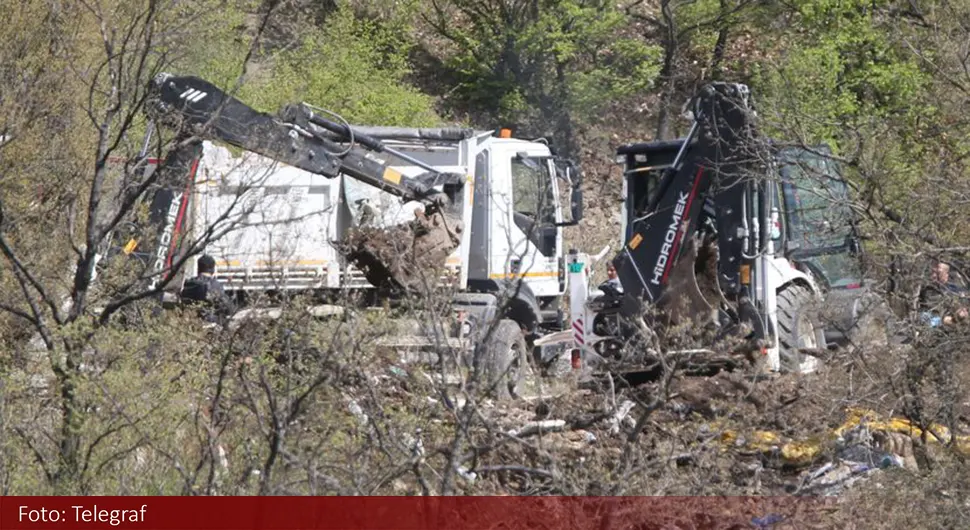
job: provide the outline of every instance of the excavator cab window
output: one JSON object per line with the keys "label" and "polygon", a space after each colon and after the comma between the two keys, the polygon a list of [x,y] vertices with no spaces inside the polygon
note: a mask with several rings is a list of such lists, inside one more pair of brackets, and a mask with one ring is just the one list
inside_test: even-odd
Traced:
{"label": "excavator cab window", "polygon": [[855,232],[852,212],[848,204],[848,188],[836,163],[827,156],[823,147],[810,149],[789,147],[780,150],[778,155],[786,217],[787,246],[793,259],[813,269],[817,276],[822,276],[831,287],[857,284],[861,274],[854,251]]}
{"label": "excavator cab window", "polygon": [[513,195],[514,222],[527,236],[545,257],[555,255],[557,231],[556,198],[547,158],[530,156],[519,154],[511,160]]}

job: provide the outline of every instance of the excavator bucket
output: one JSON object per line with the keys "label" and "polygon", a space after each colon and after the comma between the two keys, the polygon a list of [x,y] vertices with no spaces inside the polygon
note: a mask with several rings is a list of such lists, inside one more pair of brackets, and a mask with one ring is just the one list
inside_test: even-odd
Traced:
{"label": "excavator bucket", "polygon": [[424,292],[437,286],[447,259],[460,244],[461,221],[441,211],[426,212],[419,208],[415,212],[415,219],[407,223],[388,228],[362,227],[352,229],[345,240],[336,246],[348,261],[360,270],[371,284],[380,289],[398,292]]}
{"label": "excavator bucket", "polygon": [[717,309],[721,297],[717,281],[717,247],[709,241],[705,242],[694,238],[690,238],[684,253],[671,270],[666,291],[657,306],[663,310],[671,325],[675,326],[690,323],[703,326],[717,319]]}

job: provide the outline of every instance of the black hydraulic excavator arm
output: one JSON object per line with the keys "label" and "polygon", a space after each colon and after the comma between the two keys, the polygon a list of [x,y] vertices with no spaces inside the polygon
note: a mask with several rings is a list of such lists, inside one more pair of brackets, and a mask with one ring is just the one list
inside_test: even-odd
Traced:
{"label": "black hydraulic excavator arm", "polygon": [[[151,81],[145,110],[153,121],[175,131],[177,140],[184,143],[172,150],[158,166],[154,189],[147,195],[150,201],[148,228],[134,223],[116,232],[109,255],[119,252],[138,257],[157,275],[171,267],[181,239],[187,230],[186,209],[204,139],[217,140],[264,156],[279,162],[330,178],[343,174],[408,201],[419,201],[425,204],[425,219],[444,215],[461,202],[458,198],[466,179],[465,175],[442,172],[344,123],[337,123],[321,116],[308,104],[287,105],[275,116],[258,111],[200,77],[160,74]],[[417,176],[406,176],[392,167],[392,158],[426,170]],[[447,222],[437,224],[439,230],[450,231],[445,239],[454,247],[457,241]],[[374,153],[390,155],[376,158]]]}
{"label": "black hydraulic excavator arm", "polygon": [[627,295],[652,303],[658,302],[666,293],[671,272],[677,265],[687,246],[687,240],[701,228],[706,202],[714,205],[719,254],[717,279],[724,295],[739,294],[742,289],[740,274],[746,243],[742,233],[746,229],[744,211],[745,194],[743,181],[747,172],[759,160],[753,151],[755,136],[752,121],[752,111],[746,86],[732,83],[713,83],[705,86],[694,99],[691,107],[694,117],[693,125],[673,165],[664,174],[646,210],[633,224],[629,239],[614,261],[619,278]]}
{"label": "black hydraulic excavator arm", "polygon": [[[206,80],[193,76],[179,76],[161,74],[152,81],[152,95],[148,109],[151,114],[184,133],[204,138],[213,138],[310,172],[332,178],[342,173],[406,200],[433,202],[444,199],[434,190],[435,186],[459,187],[465,180],[464,175],[439,172],[417,160],[387,147],[379,140],[319,115],[307,104],[288,105],[281,110],[278,117],[257,111]],[[370,156],[371,152],[388,154],[425,169],[426,173],[413,177],[406,176],[392,168],[390,163]],[[350,146],[338,144],[321,133],[325,130],[346,139]]]}

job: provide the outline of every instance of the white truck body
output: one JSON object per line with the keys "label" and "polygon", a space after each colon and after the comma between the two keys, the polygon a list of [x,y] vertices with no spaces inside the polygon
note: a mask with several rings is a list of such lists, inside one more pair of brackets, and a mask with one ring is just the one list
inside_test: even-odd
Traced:
{"label": "white truck body", "polygon": [[[212,226],[229,232],[212,242],[205,251],[217,260],[217,275],[227,288],[247,290],[308,288],[323,287],[338,280],[333,274],[339,271],[337,254],[330,242],[338,237],[338,215],[340,182],[289,166],[279,164],[250,152],[235,156],[227,148],[205,141],[203,155],[197,168],[191,212],[191,225],[197,229]],[[193,262],[190,271],[195,274]]]}
{"label": "white truck body", "polygon": [[[190,211],[194,230],[214,226],[217,232],[228,231],[205,250],[217,260],[217,276],[228,290],[269,290],[363,288],[372,287],[357,270],[343,262],[331,242],[338,240],[368,212],[379,211],[375,224],[389,226],[412,220],[420,202],[403,203],[395,196],[343,175],[332,180],[246,151],[236,156],[224,146],[206,141],[195,175]],[[538,297],[559,296],[564,290],[561,266],[562,230],[555,231],[554,245],[545,254],[528,240],[526,231],[515,223],[516,198],[513,190],[527,185],[513,175],[516,155],[523,152],[540,160],[549,175],[556,175],[549,149],[544,143],[494,137],[487,131],[465,140],[444,145],[386,142],[442,171],[468,174],[467,184],[463,189],[461,212],[464,226],[461,243],[447,261],[447,278],[457,279],[459,289],[467,289],[469,279],[486,281],[522,277]],[[552,223],[562,222],[561,206],[554,200],[548,220]],[[393,166],[404,175],[416,175],[425,171],[417,166]],[[547,178],[554,198],[560,191],[555,178]]]}

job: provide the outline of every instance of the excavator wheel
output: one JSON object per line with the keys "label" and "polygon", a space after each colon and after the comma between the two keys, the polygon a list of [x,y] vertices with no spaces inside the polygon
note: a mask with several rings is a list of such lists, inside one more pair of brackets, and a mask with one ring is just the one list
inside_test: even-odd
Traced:
{"label": "excavator wheel", "polygon": [[793,283],[783,289],[777,296],[778,333],[780,345],[780,363],[782,372],[801,372],[806,370],[807,362],[812,360],[800,349],[824,349],[826,345],[824,331],[819,316],[819,304],[810,289],[801,284]]}
{"label": "excavator wheel", "polygon": [[380,289],[398,292],[421,292],[436,287],[448,258],[460,244],[461,222],[453,216],[439,211],[428,214],[419,209],[415,214],[415,219],[407,223],[388,228],[366,227],[352,229],[345,240],[335,245],[348,260],[363,273],[368,282]]}

